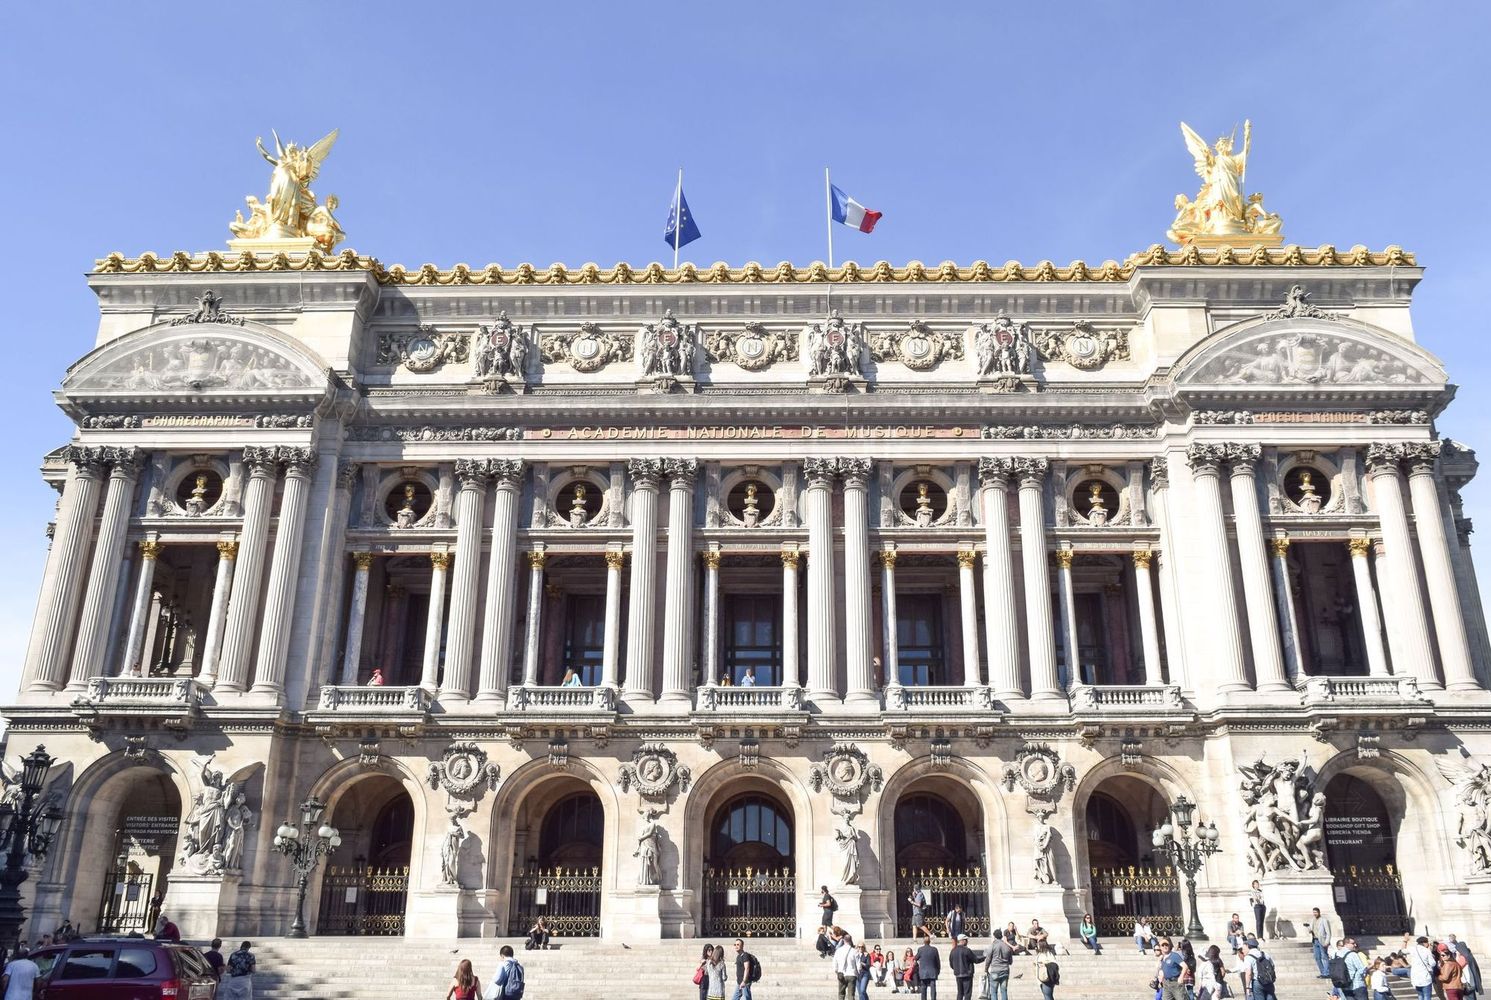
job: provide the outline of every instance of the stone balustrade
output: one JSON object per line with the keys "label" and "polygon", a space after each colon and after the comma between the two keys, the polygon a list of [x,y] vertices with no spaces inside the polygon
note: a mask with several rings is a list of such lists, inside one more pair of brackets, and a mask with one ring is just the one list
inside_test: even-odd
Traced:
{"label": "stone balustrade", "polygon": [[986,686],[911,686],[893,685],[885,689],[885,709],[890,712],[927,713],[966,712],[992,712],[996,709],[992,689]]}
{"label": "stone balustrade", "polygon": [[1166,710],[1182,710],[1185,706],[1179,685],[1080,685],[1074,688],[1071,695],[1074,710],[1081,712],[1126,712],[1143,709]]}
{"label": "stone balustrade", "polygon": [[187,677],[124,677],[90,677],[86,692],[72,701],[73,712],[82,718],[97,721],[112,719],[146,718],[172,726],[188,725],[190,720],[199,713],[204,689],[195,679]]}
{"label": "stone balustrade", "polygon": [[429,692],[418,686],[370,686],[326,685],[321,688],[318,712],[369,714],[399,714],[411,712],[428,713],[431,699]]}
{"label": "stone balustrade", "polygon": [[723,686],[708,684],[695,689],[695,711],[733,713],[800,711],[804,709],[802,691],[797,685],[777,686]]}
{"label": "stone balustrade", "polygon": [[1303,680],[1301,688],[1305,704],[1333,703],[1424,704],[1429,700],[1419,687],[1417,678],[1412,676],[1361,676],[1345,677],[1311,676]]}
{"label": "stone balustrade", "polygon": [[617,701],[616,690],[609,686],[574,687],[554,686],[521,685],[510,688],[507,693],[506,710],[512,712],[535,712],[549,714],[611,713],[616,711]]}

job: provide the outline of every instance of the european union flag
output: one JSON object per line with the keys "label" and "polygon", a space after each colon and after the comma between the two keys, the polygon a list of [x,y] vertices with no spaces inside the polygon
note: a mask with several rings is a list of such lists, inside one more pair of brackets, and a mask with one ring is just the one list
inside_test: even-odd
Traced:
{"label": "european union flag", "polygon": [[683,193],[680,181],[676,191],[675,198],[668,215],[664,234],[667,245],[673,249],[685,246],[701,237],[701,233],[690,211]]}

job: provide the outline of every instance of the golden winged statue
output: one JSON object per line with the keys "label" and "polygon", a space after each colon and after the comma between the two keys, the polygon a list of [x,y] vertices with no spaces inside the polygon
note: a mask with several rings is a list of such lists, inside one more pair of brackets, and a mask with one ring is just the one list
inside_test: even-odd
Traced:
{"label": "golden winged statue", "polygon": [[247,221],[239,211],[229,229],[241,241],[305,241],[329,252],[345,235],[332,214],[337,205],[336,196],[328,196],[324,204],[318,204],[310,186],[339,135],[339,130],[335,129],[313,144],[305,147],[293,143],[282,143],[276,132],[272,129],[275,151],[272,156],[259,137],[256,141],[259,152],[273,168],[268,194],[263,202],[251,194],[246,200],[250,213]]}
{"label": "golden winged statue", "polygon": [[1194,162],[1194,167],[1203,184],[1195,199],[1189,199],[1182,193],[1175,200],[1176,217],[1166,236],[1180,244],[1220,245],[1224,243],[1276,245],[1281,242],[1279,215],[1264,211],[1261,193],[1243,197],[1243,186],[1251,143],[1251,121],[1244,121],[1242,149],[1234,152],[1235,135],[1221,137],[1210,147],[1187,123],[1181,122],[1182,136]]}

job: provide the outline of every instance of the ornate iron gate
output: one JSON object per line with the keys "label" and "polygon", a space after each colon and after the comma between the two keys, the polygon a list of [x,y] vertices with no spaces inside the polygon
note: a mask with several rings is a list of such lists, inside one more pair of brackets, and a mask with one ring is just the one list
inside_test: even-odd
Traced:
{"label": "ornate iron gate", "polygon": [[704,873],[704,935],[722,937],[796,937],[798,930],[796,908],[796,878],[793,872],[785,868],[774,873],[768,869],[717,870],[711,867]]}
{"label": "ornate iron gate", "polygon": [[1336,908],[1341,918],[1344,933],[1351,935],[1370,935],[1386,938],[1413,931],[1414,925],[1403,900],[1401,877],[1394,865],[1372,867],[1349,865],[1334,874],[1337,903]]}
{"label": "ornate iron gate", "polygon": [[404,934],[409,867],[405,866],[383,868],[367,867],[331,867],[323,877],[317,933],[323,935],[397,936]]}
{"label": "ornate iron gate", "polygon": [[550,870],[534,869],[513,875],[507,934],[514,936],[525,935],[539,915],[544,916],[553,935],[563,937],[598,937],[600,932],[599,917],[601,893],[601,870],[598,866],[587,869],[556,867]]}
{"label": "ornate iron gate", "polygon": [[1141,916],[1147,919],[1153,932],[1158,935],[1180,935],[1185,932],[1179,880],[1172,867],[1148,868],[1129,866],[1116,869],[1091,869],[1092,910],[1100,936],[1120,937],[1132,936],[1136,919]]}
{"label": "ornate iron gate", "polygon": [[910,896],[919,884],[928,900],[925,916],[927,925],[937,934],[946,934],[946,914],[957,904],[962,904],[965,916],[965,933],[975,939],[988,936],[991,932],[988,880],[982,868],[956,869],[940,867],[916,872],[901,867],[897,881],[897,935],[903,938],[912,936]]}
{"label": "ornate iron gate", "polygon": [[154,879],[151,873],[130,871],[125,868],[114,868],[106,877],[98,915],[98,933],[147,933],[151,931],[150,910]]}

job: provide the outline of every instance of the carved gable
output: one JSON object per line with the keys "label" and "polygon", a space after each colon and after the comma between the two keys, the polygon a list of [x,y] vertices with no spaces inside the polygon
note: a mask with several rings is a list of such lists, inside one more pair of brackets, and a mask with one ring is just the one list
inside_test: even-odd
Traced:
{"label": "carved gable", "polygon": [[260,329],[226,324],[162,325],[126,335],[93,351],[74,366],[62,383],[63,394],[223,393],[318,391],[326,385],[325,366],[307,350]]}
{"label": "carved gable", "polygon": [[1438,360],[1413,344],[1359,322],[1325,317],[1269,317],[1243,322],[1213,335],[1177,361],[1174,376],[1177,385],[1274,386],[1436,386],[1444,383],[1446,376]]}

